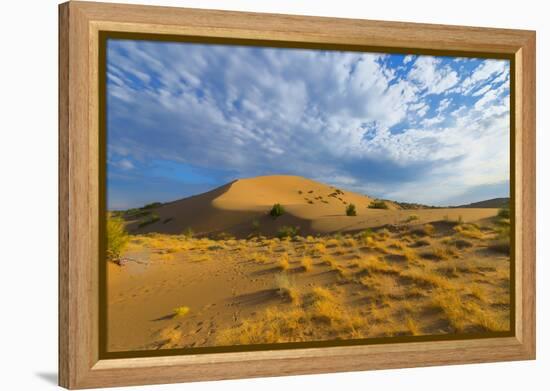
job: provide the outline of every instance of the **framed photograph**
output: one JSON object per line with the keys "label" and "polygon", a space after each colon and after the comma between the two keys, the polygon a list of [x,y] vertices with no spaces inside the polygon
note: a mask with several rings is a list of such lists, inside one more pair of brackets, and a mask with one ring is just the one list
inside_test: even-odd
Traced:
{"label": "framed photograph", "polygon": [[69,2],[59,6],[60,250],[60,327],[59,380],[65,388],[83,388],[528,359],[535,359],[535,32],[528,31],[80,2]]}

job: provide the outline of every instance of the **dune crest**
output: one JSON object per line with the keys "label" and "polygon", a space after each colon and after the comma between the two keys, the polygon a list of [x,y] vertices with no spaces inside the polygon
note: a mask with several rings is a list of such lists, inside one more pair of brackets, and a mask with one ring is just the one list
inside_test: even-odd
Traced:
{"label": "dune crest", "polygon": [[[129,231],[138,234],[150,232],[177,234],[189,229],[199,235],[214,235],[224,232],[240,237],[246,237],[252,232],[270,236],[276,234],[284,226],[299,227],[301,234],[324,234],[336,232],[349,232],[396,223],[408,218],[412,212],[401,208],[398,204],[390,201],[384,201],[385,209],[374,209],[369,207],[376,200],[370,197],[299,176],[285,175],[270,175],[236,180],[205,193],[150,208],[140,214],[127,218]],[[418,214],[419,223],[441,220],[445,217],[463,218],[467,221],[488,217],[495,214],[495,210],[487,209],[420,209],[413,212]],[[283,215],[275,219],[268,215],[273,204],[281,204],[285,211]],[[356,209],[356,216],[346,216],[346,209],[352,203]]]}

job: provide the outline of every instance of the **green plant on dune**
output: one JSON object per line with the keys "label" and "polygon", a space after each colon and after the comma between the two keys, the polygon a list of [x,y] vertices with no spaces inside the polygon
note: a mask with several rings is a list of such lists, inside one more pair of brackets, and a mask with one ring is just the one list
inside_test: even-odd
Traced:
{"label": "green plant on dune", "polygon": [[281,204],[277,203],[275,204],[274,204],[269,213],[273,218],[276,218],[282,216],[285,212],[284,208]]}
{"label": "green plant on dune", "polygon": [[372,201],[369,205],[368,208],[375,209],[388,209],[388,206],[385,201],[381,200],[374,200],[376,201]]}
{"label": "green plant on dune", "polygon": [[356,216],[357,214],[356,208],[354,204],[350,203],[349,206],[348,204],[345,211],[347,216]]}
{"label": "green plant on dune", "polygon": [[277,233],[277,237],[281,239],[286,238],[293,238],[298,235],[299,230],[300,228],[299,227],[289,226],[283,226],[278,229]]}
{"label": "green plant on dune", "polygon": [[107,260],[113,261],[119,259],[122,253],[127,245],[129,241],[129,236],[125,228],[125,224],[122,218],[109,215],[107,218],[107,224],[106,228],[107,234]]}
{"label": "green plant on dune", "polygon": [[139,228],[141,228],[154,223],[160,220],[160,216],[158,214],[154,213],[152,213],[146,218],[141,221],[138,225]]}
{"label": "green plant on dune", "polygon": [[186,229],[182,231],[182,235],[187,238],[189,239],[194,237],[195,233],[191,227],[187,227]]}

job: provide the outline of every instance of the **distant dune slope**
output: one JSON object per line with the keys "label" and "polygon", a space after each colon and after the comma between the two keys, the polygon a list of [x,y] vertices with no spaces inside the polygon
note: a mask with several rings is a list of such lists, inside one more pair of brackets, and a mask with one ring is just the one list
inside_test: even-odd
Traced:
{"label": "distant dune slope", "polygon": [[[321,234],[339,231],[354,231],[366,228],[398,223],[408,218],[414,213],[418,215],[416,221],[420,223],[449,218],[462,218],[470,221],[496,214],[496,210],[479,210],[439,209],[403,210],[398,204],[385,200],[386,209],[373,209],[368,207],[375,199],[367,196],[330,186],[304,177],[285,175],[273,175],[244,179],[240,179],[206,193],[168,203],[148,210],[149,214],[138,218],[128,218],[128,229],[133,233],[155,232],[177,234],[189,229],[200,235],[214,235],[225,232],[244,238],[253,231],[266,235],[274,235],[283,226],[299,227],[301,234]],[[269,211],[276,202],[284,206],[285,214],[275,219],[269,216]],[[355,205],[358,216],[346,216],[345,210],[350,203]],[[143,224],[149,219],[149,223]]]}
{"label": "distant dune slope", "polygon": [[457,206],[457,208],[502,208],[509,207],[510,203],[510,198],[506,197],[507,198],[497,198],[481,201],[463,205]]}

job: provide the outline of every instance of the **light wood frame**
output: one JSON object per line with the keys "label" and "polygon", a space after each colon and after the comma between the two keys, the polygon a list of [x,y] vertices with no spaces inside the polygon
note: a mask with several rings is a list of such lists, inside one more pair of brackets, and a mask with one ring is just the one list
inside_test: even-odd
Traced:
{"label": "light wood frame", "polygon": [[[70,1],[59,5],[59,384],[70,389],[299,374],[530,359],[535,359],[535,32],[531,31],[342,19],[127,5]],[[100,31],[147,33],[333,45],[354,45],[379,49],[406,48],[436,53],[449,51],[511,56],[516,64],[511,70],[514,83],[511,116],[514,125],[515,165],[515,203],[512,208],[515,212],[515,335],[511,337],[430,342],[394,343],[370,345],[138,358],[98,359],[98,270],[99,248],[98,194],[100,190],[99,175],[98,37]]]}

